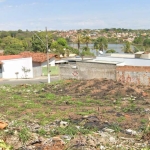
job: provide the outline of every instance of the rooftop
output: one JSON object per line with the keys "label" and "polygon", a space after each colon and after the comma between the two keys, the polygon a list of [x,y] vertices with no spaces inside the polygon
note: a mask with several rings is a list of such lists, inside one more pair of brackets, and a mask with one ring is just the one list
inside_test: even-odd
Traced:
{"label": "rooftop", "polygon": [[[41,63],[46,61],[47,59],[47,54],[45,53],[37,52],[37,53],[26,51],[27,52],[23,52],[19,54],[23,57],[32,57],[32,61],[35,62],[40,62]],[[55,54],[49,54],[49,59],[55,56]]]}
{"label": "rooftop", "polygon": [[97,60],[93,59],[95,60],[87,60],[86,62],[94,63],[98,63],[109,64],[114,64],[112,65],[116,64],[115,65],[120,63],[122,62],[116,61],[109,61],[105,60],[107,61],[103,60]]}
{"label": "rooftop", "polygon": [[2,55],[1,57],[0,55],[0,60],[8,60],[13,59],[24,58],[20,55]]}
{"label": "rooftop", "polygon": [[[80,57],[68,57],[66,58],[62,58],[62,60],[73,61],[82,61],[82,58]],[[92,57],[83,57],[84,62],[86,60],[92,60],[94,58]]]}
{"label": "rooftop", "polygon": [[135,54],[121,53],[108,53],[104,54],[100,56],[97,57],[110,57],[123,58],[135,58]]}

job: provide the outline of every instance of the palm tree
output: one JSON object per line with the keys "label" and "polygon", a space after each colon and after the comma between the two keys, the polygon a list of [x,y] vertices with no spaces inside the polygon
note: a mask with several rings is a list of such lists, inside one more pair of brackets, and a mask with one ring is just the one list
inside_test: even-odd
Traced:
{"label": "palm tree", "polygon": [[88,43],[89,44],[91,40],[90,36],[85,36],[84,35],[83,40],[86,45],[86,47],[88,47]]}
{"label": "palm tree", "polygon": [[90,48],[89,48],[85,46],[85,47],[82,48],[82,51],[80,55],[82,59],[83,62],[83,57],[86,56],[94,56],[94,54],[90,52]]}
{"label": "palm tree", "polygon": [[99,37],[99,39],[98,37],[94,43],[94,47],[97,51],[98,50],[102,51],[107,50],[108,46],[108,42],[106,38],[104,37]]}
{"label": "palm tree", "polygon": [[80,56],[80,46],[82,42],[83,38],[82,39],[81,34],[78,33],[77,36],[76,41],[79,54]]}
{"label": "palm tree", "polygon": [[76,43],[77,41],[78,50],[80,50],[80,46],[82,39],[81,35],[79,34],[77,34],[77,39]]}
{"label": "palm tree", "polygon": [[133,51],[132,51],[130,42],[127,41],[124,46],[123,49],[124,53],[133,53]]}

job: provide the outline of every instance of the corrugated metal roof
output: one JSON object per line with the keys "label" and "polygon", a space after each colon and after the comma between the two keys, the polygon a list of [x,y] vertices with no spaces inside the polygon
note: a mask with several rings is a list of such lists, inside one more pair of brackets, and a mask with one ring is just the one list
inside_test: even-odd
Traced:
{"label": "corrugated metal roof", "polygon": [[64,63],[69,61],[67,60],[57,60],[59,61],[55,61],[55,63]]}
{"label": "corrugated metal roof", "polygon": [[118,64],[122,62],[113,61],[109,61],[101,60],[88,60],[85,62],[97,63],[110,64]]}

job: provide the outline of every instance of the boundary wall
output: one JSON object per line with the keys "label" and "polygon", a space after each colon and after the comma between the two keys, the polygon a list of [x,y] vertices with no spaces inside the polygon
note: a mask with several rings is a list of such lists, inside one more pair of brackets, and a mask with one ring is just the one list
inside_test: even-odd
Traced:
{"label": "boundary wall", "polygon": [[143,85],[150,85],[150,67],[146,66],[142,67],[143,66],[139,67],[141,66],[117,66],[116,69],[116,80],[125,83]]}
{"label": "boundary wall", "polygon": [[116,64],[111,64],[99,63],[83,62],[76,62],[76,64],[72,64],[60,65],[60,78],[63,79],[75,78],[76,79],[85,79],[104,78],[116,80]]}

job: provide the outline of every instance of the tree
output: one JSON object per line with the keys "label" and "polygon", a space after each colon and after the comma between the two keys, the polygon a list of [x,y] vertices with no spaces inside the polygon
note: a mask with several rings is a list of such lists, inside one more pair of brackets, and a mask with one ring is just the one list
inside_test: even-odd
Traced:
{"label": "tree", "polygon": [[31,38],[24,38],[26,39],[22,40],[25,50],[27,50],[27,51],[31,49],[32,49],[32,42],[31,44],[32,40]]}
{"label": "tree", "polygon": [[82,62],[83,61],[83,57],[86,56],[94,56],[94,54],[89,51],[91,50],[87,47],[83,47],[82,50],[81,54],[80,54],[82,58]]}
{"label": "tree", "polygon": [[24,42],[16,38],[10,37],[12,36],[8,36],[6,37],[1,40],[0,46],[3,50],[4,48],[4,54],[17,54],[24,50],[25,48],[23,43]]}
{"label": "tree", "polygon": [[80,45],[82,41],[82,38],[80,34],[77,34],[77,40],[76,40],[78,48],[78,51],[80,51]]}
{"label": "tree", "polygon": [[22,33],[24,32],[20,29],[19,28],[18,33]]}
{"label": "tree", "polygon": [[0,34],[0,38],[4,38],[8,36],[10,36],[10,34],[6,31],[1,31]]}
{"label": "tree", "polygon": [[53,41],[51,44],[51,48],[50,46],[51,51],[60,55],[60,53],[63,57],[65,54],[65,48],[66,50],[65,46],[62,46],[62,45],[57,42],[59,41]]}
{"label": "tree", "polygon": [[110,49],[105,52],[107,53],[115,53],[117,52],[113,49]]}
{"label": "tree", "polygon": [[88,43],[89,44],[91,40],[90,36],[84,36],[83,38],[83,42],[87,45],[85,46],[88,47]]}
{"label": "tree", "polygon": [[108,39],[108,43],[113,43],[111,44],[118,43],[118,39],[113,37],[109,38]]}
{"label": "tree", "polygon": [[134,46],[133,49],[134,53],[141,51],[143,51],[142,47],[140,46]]}
{"label": "tree", "polygon": [[71,41],[72,43],[71,36],[67,37],[66,38],[67,43],[71,43]]}
{"label": "tree", "polygon": [[23,49],[22,45],[17,44],[13,44],[11,45],[10,45],[6,47],[5,46],[4,54],[7,55],[5,54],[10,55],[14,55],[18,54],[24,50],[24,47]]}
{"label": "tree", "polygon": [[15,39],[17,32],[18,31],[9,31],[9,32],[12,38],[13,36]]}
{"label": "tree", "polygon": [[99,39],[98,37],[94,43],[94,48],[102,51],[106,50],[108,47],[108,42],[106,38],[104,37],[99,37]]}
{"label": "tree", "polygon": [[46,45],[43,44],[43,42],[39,40],[36,36],[33,36],[32,39],[32,43],[31,41],[32,45],[32,50],[35,52],[46,52]]}
{"label": "tree", "polygon": [[107,50],[108,46],[108,42],[106,38],[104,37],[99,37],[99,39],[98,37],[94,43],[94,47],[97,51],[98,50],[102,51]]}
{"label": "tree", "polygon": [[143,43],[144,38],[141,36],[137,37],[136,36],[133,42],[135,44],[142,45]]}
{"label": "tree", "polygon": [[23,51],[24,51],[24,49],[23,44],[16,43],[12,43],[14,44],[8,45],[6,46],[4,52],[5,56],[6,54],[9,55],[13,55],[18,54]]}
{"label": "tree", "polygon": [[67,41],[65,40],[67,39],[62,38],[58,38],[55,42],[54,39],[51,43],[51,44],[50,48],[52,52],[59,54],[61,54],[63,57],[66,53],[67,57],[71,51],[71,53],[79,54],[79,51],[76,49],[69,46],[68,45]]}
{"label": "tree", "polygon": [[148,50],[150,50],[150,39],[148,38],[144,40],[143,43],[143,44],[145,51]]}
{"label": "tree", "polygon": [[68,48],[70,52],[71,53],[79,55],[79,53],[78,49],[76,49],[72,47],[68,46]]}
{"label": "tree", "polygon": [[[34,33],[31,41],[32,45],[32,50],[35,52],[45,52],[45,54],[47,50],[46,47],[46,32],[37,32],[39,33]],[[48,38],[48,47],[50,47],[52,42],[51,34],[49,33],[47,34]]]}
{"label": "tree", "polygon": [[132,51],[130,42],[127,41],[124,46],[123,49],[124,53],[133,53],[133,51]]}
{"label": "tree", "polygon": [[67,43],[66,39],[62,38],[58,38],[57,40],[58,44],[59,44],[65,47],[67,46]]}
{"label": "tree", "polygon": [[66,47],[65,49],[62,45],[58,44],[57,46],[56,53],[61,54],[64,58]]}

